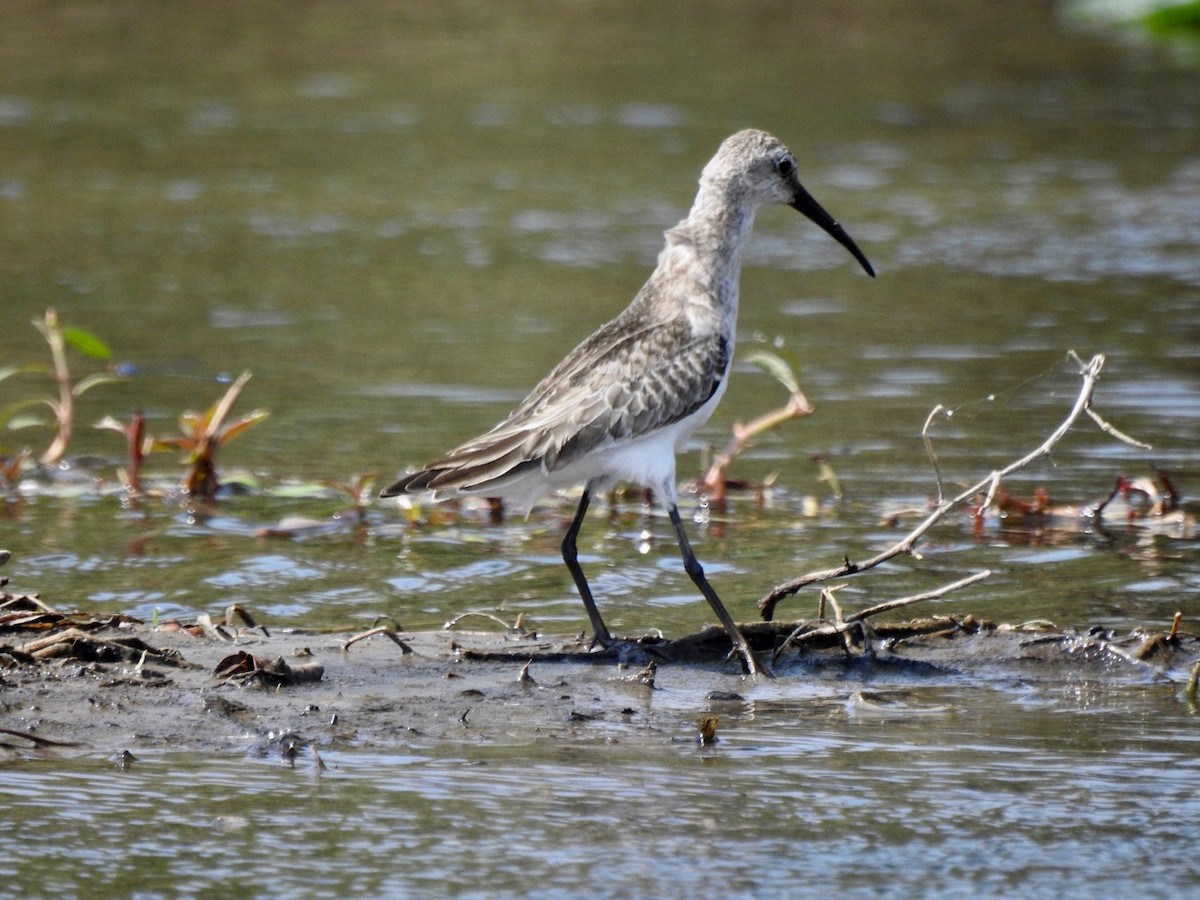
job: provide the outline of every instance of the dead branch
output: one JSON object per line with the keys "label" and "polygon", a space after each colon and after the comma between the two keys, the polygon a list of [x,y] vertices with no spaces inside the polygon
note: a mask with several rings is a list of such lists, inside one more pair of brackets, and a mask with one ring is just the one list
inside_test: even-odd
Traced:
{"label": "dead branch", "polygon": [[763,620],[772,621],[777,603],[808,585],[864,572],[902,554],[912,554],[918,541],[950,512],[970,501],[985,489],[993,493],[1002,479],[1050,453],[1053,448],[1071,428],[1079,417],[1086,412],[1106,433],[1139,447],[1148,449],[1149,445],[1132,441],[1090,411],[1096,383],[1106,358],[1099,353],[1085,364],[1073,350],[1068,355],[1079,364],[1082,382],[1078,396],[1069,414],[1042,444],[1011,464],[990,474],[951,499],[941,501],[933,512],[906,536],[880,553],[862,562],[852,562],[848,557],[840,566],[803,575],[777,585],[758,602]]}
{"label": "dead branch", "polygon": [[[773,662],[787,649],[796,647],[804,643],[837,637],[841,641],[845,652],[850,653],[850,631],[867,629],[867,619],[882,613],[932,599],[938,598],[988,577],[992,574],[990,570],[982,570],[974,574],[932,590],[884,602],[852,614],[844,615],[841,607],[834,597],[834,591],[845,585],[838,585],[822,588],[820,600],[820,612],[817,622],[805,622],[796,627],[775,650]],[[825,616],[826,606],[832,610],[833,622],[818,624]]]}
{"label": "dead branch", "polygon": [[182,659],[175,651],[158,649],[150,646],[137,637],[106,639],[91,635],[76,627],[70,627],[63,631],[25,643],[16,650],[35,659],[68,658],[99,662],[128,662],[143,666],[148,657],[157,664],[177,667],[183,664]]}
{"label": "dead branch", "polygon": [[943,404],[937,404],[929,414],[922,429],[922,439],[929,459],[934,472],[937,490],[937,502],[940,506],[944,499],[943,482],[939,462],[930,435],[930,430],[934,420],[937,415],[944,412],[949,414]]}
{"label": "dead branch", "polygon": [[726,494],[726,472],[731,462],[744,451],[752,439],[777,427],[786,421],[810,415],[816,410],[797,386],[785,405],[762,415],[747,423],[735,422],[730,438],[725,446],[714,458],[700,485],[702,492],[711,500],[722,500]]}
{"label": "dead branch", "polygon": [[346,653],[352,645],[360,641],[379,635],[386,637],[400,648],[402,655],[406,655],[414,652],[406,642],[402,640],[394,629],[388,626],[376,626],[366,631],[352,636],[342,643],[341,650]]}
{"label": "dead branch", "polygon": [[951,592],[987,578],[991,576],[992,572],[986,569],[939,588],[906,597],[884,602],[859,612],[848,615],[844,620],[848,623],[853,623],[879,614],[888,611],[928,600],[939,598]]}
{"label": "dead branch", "polygon": [[0,733],[31,742],[38,748],[67,747],[74,747],[83,746],[83,744],[78,742],[71,742],[55,741],[25,732],[4,728],[0,728]]}

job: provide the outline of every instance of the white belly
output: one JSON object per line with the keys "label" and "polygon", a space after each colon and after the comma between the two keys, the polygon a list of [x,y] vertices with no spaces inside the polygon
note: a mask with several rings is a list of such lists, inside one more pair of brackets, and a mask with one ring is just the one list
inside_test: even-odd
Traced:
{"label": "white belly", "polygon": [[711,417],[725,390],[727,379],[723,379],[717,389],[705,404],[689,416],[667,427],[593,452],[550,474],[535,470],[510,482],[498,493],[513,504],[528,511],[547,492],[573,487],[580,484],[591,484],[594,490],[605,490],[621,483],[637,485],[651,489],[666,502],[676,503],[676,473],[675,456],[684,446],[693,433]]}

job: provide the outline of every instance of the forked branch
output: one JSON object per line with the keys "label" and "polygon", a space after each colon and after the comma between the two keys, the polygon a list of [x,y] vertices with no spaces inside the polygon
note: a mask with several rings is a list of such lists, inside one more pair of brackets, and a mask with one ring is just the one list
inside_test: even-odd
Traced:
{"label": "forked branch", "polygon": [[[1003,478],[1049,454],[1082,414],[1086,413],[1105,433],[1143,449],[1150,449],[1148,445],[1129,438],[1106,422],[1091,407],[1095,387],[1106,358],[1099,353],[1086,363],[1072,350],[1068,355],[1080,366],[1081,388],[1072,409],[1063,421],[1039,446],[1011,464],[986,476],[951,499],[942,499],[939,485],[939,503],[932,513],[903,538],[880,553],[862,562],[854,562],[847,558],[837,567],[809,573],[779,584],[761,599],[758,604],[764,620],[771,622],[777,603],[808,585],[864,572],[902,554],[911,554],[919,540],[949,513],[977,497],[983,490],[993,494]],[[931,456],[934,463],[937,472],[936,458]]]}

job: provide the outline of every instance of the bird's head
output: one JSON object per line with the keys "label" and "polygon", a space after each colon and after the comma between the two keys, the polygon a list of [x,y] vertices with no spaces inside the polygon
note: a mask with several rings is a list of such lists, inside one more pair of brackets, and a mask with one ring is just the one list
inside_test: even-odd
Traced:
{"label": "bird's head", "polygon": [[737,133],[726,139],[702,173],[701,182],[721,186],[726,194],[733,193],[741,200],[754,206],[773,204],[790,206],[805,215],[850,252],[869,275],[874,276],[874,269],[865,255],[845,230],[809,193],[799,181],[797,162],[790,150],[775,137],[763,131],[749,129]]}

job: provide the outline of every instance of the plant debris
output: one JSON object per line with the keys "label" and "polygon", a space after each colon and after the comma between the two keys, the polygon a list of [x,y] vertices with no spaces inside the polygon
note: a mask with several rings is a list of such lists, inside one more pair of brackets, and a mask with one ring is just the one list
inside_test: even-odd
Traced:
{"label": "plant debris", "polygon": [[214,668],[213,676],[217,681],[244,684],[254,684],[265,687],[276,687],[289,686],[321,680],[325,668],[319,663],[313,662],[290,665],[281,657],[270,659],[240,651],[222,659]]}

